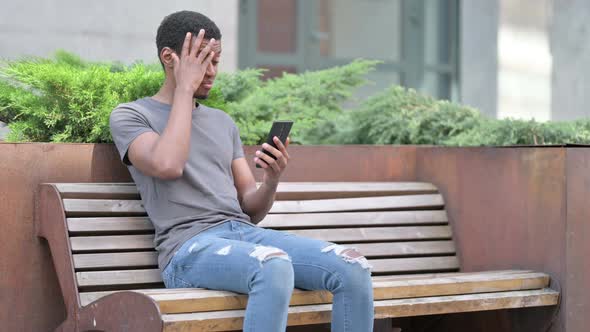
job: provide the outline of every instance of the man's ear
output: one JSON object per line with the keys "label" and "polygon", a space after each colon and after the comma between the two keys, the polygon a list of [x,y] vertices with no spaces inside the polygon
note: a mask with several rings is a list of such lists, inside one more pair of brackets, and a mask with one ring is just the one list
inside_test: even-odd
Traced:
{"label": "man's ear", "polygon": [[172,69],[174,66],[174,61],[172,55],[175,51],[168,47],[163,47],[160,53],[160,59],[166,68],[168,68]]}

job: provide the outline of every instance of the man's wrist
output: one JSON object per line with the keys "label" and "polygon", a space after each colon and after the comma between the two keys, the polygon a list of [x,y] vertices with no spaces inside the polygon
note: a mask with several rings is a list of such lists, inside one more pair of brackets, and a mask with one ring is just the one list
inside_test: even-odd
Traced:
{"label": "man's wrist", "polygon": [[277,187],[278,187],[279,181],[278,179],[274,180],[268,178],[268,177],[266,178],[265,178],[262,184],[263,185],[267,187],[269,189],[276,191]]}

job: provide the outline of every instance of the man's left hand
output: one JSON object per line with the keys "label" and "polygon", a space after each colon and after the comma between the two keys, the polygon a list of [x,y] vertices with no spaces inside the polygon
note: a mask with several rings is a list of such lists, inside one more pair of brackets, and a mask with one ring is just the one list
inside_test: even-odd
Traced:
{"label": "man's left hand", "polygon": [[290,158],[287,150],[290,140],[288,137],[284,145],[276,135],[273,140],[277,148],[275,148],[265,142],[262,146],[262,148],[272,154],[276,159],[274,159],[260,150],[256,151],[256,156],[253,160],[263,168],[265,173],[263,178],[263,182],[270,185],[277,185],[281,175],[286,168]]}

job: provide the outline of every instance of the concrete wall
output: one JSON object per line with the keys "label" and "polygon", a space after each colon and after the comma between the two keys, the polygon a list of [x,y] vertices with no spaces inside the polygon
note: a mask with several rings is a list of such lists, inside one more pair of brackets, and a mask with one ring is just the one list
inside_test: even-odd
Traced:
{"label": "concrete wall", "polygon": [[590,117],[590,19],[590,0],[553,0],[553,18],[550,30],[551,44],[551,51],[553,55],[552,93],[551,117],[556,120],[570,120]]}
{"label": "concrete wall", "polygon": [[497,41],[499,6],[499,0],[470,0],[461,2],[460,25],[460,101],[477,108],[490,117],[496,117],[497,111],[497,98],[498,94],[497,83],[498,75]]}
{"label": "concrete wall", "polygon": [[158,61],[155,43],[156,30],[163,17],[175,11],[186,9],[202,12],[210,17],[219,25],[223,35],[223,57],[220,68],[224,71],[234,71],[237,67],[237,22],[238,0],[213,1],[201,0],[186,0],[152,1],[132,0],[118,1],[112,0],[90,1],[64,0],[49,0],[39,1],[25,0],[23,1],[3,1],[0,13],[0,58],[12,58],[24,55],[48,56],[58,49],[63,49],[74,52],[86,59],[97,60],[116,60],[128,63],[138,59],[150,63]]}
{"label": "concrete wall", "polygon": [[510,117],[543,121],[551,120],[551,81],[552,57],[549,47],[548,27],[550,18],[550,9],[551,0],[500,0],[500,11],[498,31],[498,110],[497,114],[499,118]]}

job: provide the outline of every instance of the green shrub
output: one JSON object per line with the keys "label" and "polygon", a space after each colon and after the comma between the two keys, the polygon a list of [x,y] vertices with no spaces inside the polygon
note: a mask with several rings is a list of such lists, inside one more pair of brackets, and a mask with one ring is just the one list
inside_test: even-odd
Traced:
{"label": "green shrub", "polygon": [[423,144],[438,145],[445,144],[448,139],[475,127],[482,121],[482,117],[477,110],[445,101],[436,100],[418,93],[413,90],[397,86],[394,86],[370,98],[361,104],[358,110],[349,113],[347,118],[342,121],[343,130],[331,140],[354,144]]}
{"label": "green shrub", "polygon": [[304,144],[322,143],[321,136],[327,134],[321,132],[327,128],[325,123],[332,123],[343,113],[341,104],[352,97],[353,89],[366,82],[364,77],[369,71],[373,70],[377,62],[371,61],[358,60],[344,66],[323,70],[298,74],[287,74],[260,84],[252,86],[250,93],[240,100],[228,103],[226,110],[236,122],[240,130],[244,144],[258,144],[264,140],[270,128],[270,123],[274,120],[289,119],[295,122],[291,135],[296,142]]}
{"label": "green shrub", "polygon": [[111,141],[108,126],[108,118],[113,108],[120,103],[154,93],[158,90],[163,78],[163,73],[147,69],[144,65],[138,64],[119,70],[112,70],[116,67],[111,64],[103,64],[87,63],[72,56],[68,56],[59,52],[55,59],[25,59],[8,63],[0,71],[4,79],[0,90],[2,106],[2,117],[6,118],[11,130],[8,141],[96,142],[107,142]]}
{"label": "green shrub", "polygon": [[[8,140],[13,141],[94,142],[112,142],[107,121],[111,111],[119,104],[155,94],[163,81],[164,75],[160,67],[138,63],[128,66],[117,63],[105,63],[87,62],[70,53],[58,51],[53,59],[24,59],[8,62],[0,70],[0,120],[8,122],[11,130]],[[289,118],[296,122],[292,136],[307,137],[299,142],[306,142],[312,138],[320,122],[330,119],[341,113],[340,104],[351,96],[353,89],[364,82],[363,76],[374,67],[375,61],[356,61],[346,66],[295,75],[290,74],[264,82],[261,78],[263,71],[258,69],[243,70],[232,74],[219,74],[216,84],[207,100],[201,101],[206,105],[224,110],[232,116],[240,128],[244,144],[256,144],[265,140],[271,120]]]}
{"label": "green shrub", "polygon": [[[239,128],[244,144],[258,144],[264,141],[273,120],[289,119],[295,121],[291,136],[296,144],[418,144],[460,146],[536,144],[590,143],[590,121],[540,123],[533,121],[488,119],[472,108],[428,97],[409,89],[393,86],[361,102],[359,106],[345,111],[341,106],[352,99],[354,89],[365,83],[366,74],[375,68],[376,61],[358,60],[344,66],[298,74],[288,74],[266,81],[262,80],[263,69],[249,69],[230,74],[220,73],[208,99],[203,101],[206,105],[224,110],[233,117]],[[6,62],[0,69],[0,121],[7,122],[11,129],[9,141],[112,142],[107,121],[111,111],[119,104],[155,94],[163,83],[164,75],[159,64],[146,65],[141,62],[126,66],[120,63],[88,62],[73,54],[59,50],[52,59],[30,58]]]}
{"label": "green shrub", "polygon": [[501,120],[493,120],[487,119],[479,124],[480,125],[447,140],[445,145],[464,146],[495,146],[518,145],[537,145],[570,143],[575,144],[586,144],[590,143],[590,121],[562,122],[550,122],[542,123],[531,120],[529,121],[509,119]]}

